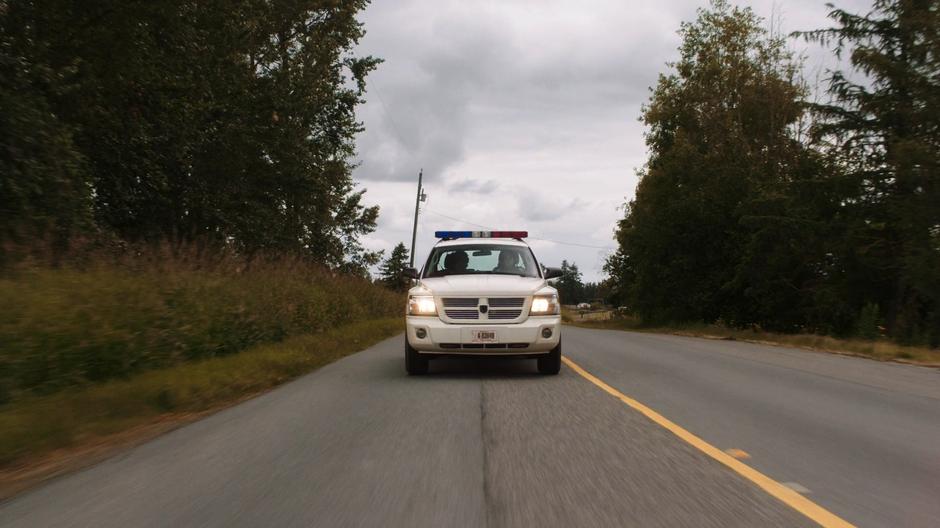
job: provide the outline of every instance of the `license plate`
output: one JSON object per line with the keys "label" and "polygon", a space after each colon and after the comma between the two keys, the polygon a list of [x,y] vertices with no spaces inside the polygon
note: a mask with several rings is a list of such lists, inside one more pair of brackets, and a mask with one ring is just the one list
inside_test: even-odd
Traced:
{"label": "license plate", "polygon": [[495,330],[473,330],[471,336],[472,342],[477,343],[496,343],[497,341],[496,334]]}

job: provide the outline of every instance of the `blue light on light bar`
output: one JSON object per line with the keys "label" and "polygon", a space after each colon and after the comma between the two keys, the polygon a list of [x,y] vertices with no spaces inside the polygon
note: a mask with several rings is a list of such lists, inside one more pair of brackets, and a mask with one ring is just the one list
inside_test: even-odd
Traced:
{"label": "blue light on light bar", "polygon": [[435,231],[435,238],[445,239],[468,238],[524,238],[528,237],[528,231]]}
{"label": "blue light on light bar", "polygon": [[470,231],[435,231],[435,237],[443,239],[464,238],[469,238],[473,236],[473,233]]}

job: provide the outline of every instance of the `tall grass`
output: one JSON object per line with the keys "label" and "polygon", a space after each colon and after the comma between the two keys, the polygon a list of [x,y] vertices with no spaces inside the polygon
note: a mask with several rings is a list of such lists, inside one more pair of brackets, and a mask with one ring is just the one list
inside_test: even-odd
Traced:
{"label": "tall grass", "polygon": [[140,373],[128,379],[117,379],[91,385],[66,389],[49,395],[24,397],[10,405],[0,407],[0,499],[5,487],[3,468],[27,465],[53,450],[102,439],[130,428],[151,422],[160,417],[185,419],[187,413],[206,411],[270,388],[400,332],[403,326],[403,318],[396,317],[351,323],[320,333],[292,337],[278,343],[262,344],[230,356],[213,358]]}
{"label": "tall grass", "polygon": [[339,325],[399,315],[404,301],[397,295],[362,278],[334,273],[297,258],[286,257],[246,259],[223,253],[165,247],[143,251],[88,255],[57,265],[20,263],[0,274],[0,405],[24,397],[50,393],[77,386],[92,384],[189,361],[228,355],[261,343],[274,342],[296,335],[321,332]]}

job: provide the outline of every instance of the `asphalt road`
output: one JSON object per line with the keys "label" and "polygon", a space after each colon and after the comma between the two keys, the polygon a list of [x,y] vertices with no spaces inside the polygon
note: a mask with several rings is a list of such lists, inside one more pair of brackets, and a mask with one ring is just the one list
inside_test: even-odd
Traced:
{"label": "asphalt road", "polygon": [[[170,433],[91,468],[57,480],[0,505],[0,526],[491,526],[814,526],[807,518],[567,368],[557,377],[537,376],[532,361],[438,361],[426,377],[408,378],[403,369],[401,336],[333,364],[267,394]],[[599,378],[722,449],[739,448],[752,456],[745,462],[774,479],[805,490],[806,497],[859,526],[939,526],[940,515],[940,374],[934,370],[732,342],[568,328],[564,332],[565,354]]]}
{"label": "asphalt road", "polygon": [[729,341],[696,339],[676,336],[565,328],[566,353],[589,371],[721,449],[739,449],[751,456],[744,462],[781,483],[788,483],[818,504],[857,526],[912,527],[940,527],[940,370],[829,354]]}

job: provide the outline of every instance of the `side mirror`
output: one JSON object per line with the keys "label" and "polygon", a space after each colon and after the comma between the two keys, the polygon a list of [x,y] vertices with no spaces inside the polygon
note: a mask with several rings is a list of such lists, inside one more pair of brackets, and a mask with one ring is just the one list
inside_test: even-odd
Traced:
{"label": "side mirror", "polygon": [[546,280],[549,279],[557,278],[562,276],[562,270],[558,268],[546,267],[544,270],[544,277]]}
{"label": "side mirror", "polygon": [[409,267],[410,268],[405,268],[403,275],[408,278],[413,279],[418,279],[419,274],[417,269]]}

